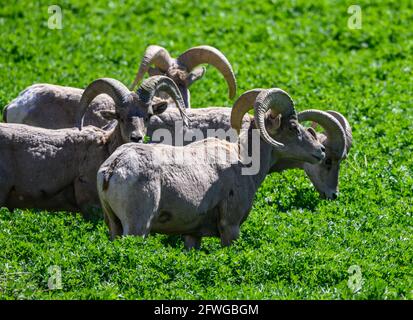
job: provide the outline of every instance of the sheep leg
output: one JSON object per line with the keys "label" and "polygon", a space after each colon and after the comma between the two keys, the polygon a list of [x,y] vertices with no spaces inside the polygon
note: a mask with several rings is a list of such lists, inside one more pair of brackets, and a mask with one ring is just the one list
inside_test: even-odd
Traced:
{"label": "sheep leg", "polygon": [[230,246],[234,240],[235,240],[239,237],[240,229],[240,223],[235,219],[231,219],[231,216],[229,216],[228,204],[228,200],[224,200],[218,205],[219,215],[219,223],[218,228],[220,233],[221,243],[222,246]]}
{"label": "sheep leg", "polygon": [[235,240],[239,237],[240,229],[239,225],[225,225],[227,226],[222,226],[220,227],[221,245],[224,246],[230,246],[234,240]]}
{"label": "sheep leg", "polygon": [[[127,203],[123,210],[118,216],[122,222],[123,230],[123,235],[132,235],[145,237],[149,235],[154,218],[159,214],[159,210],[161,191],[159,186],[159,182],[155,180],[151,180],[146,184],[140,185],[139,188],[147,191],[146,193],[137,191],[135,190],[128,198],[134,200],[128,203]],[[118,207],[121,209],[122,205]]]}
{"label": "sheep leg", "polygon": [[126,236],[126,235],[141,236],[145,238],[148,236],[151,230],[152,222],[158,210],[157,209],[144,211],[142,212],[136,213],[136,209],[135,211],[128,211],[133,213],[128,215],[126,221],[122,221],[123,231],[123,235]]}
{"label": "sheep leg", "polygon": [[7,199],[9,195],[10,191],[12,187],[5,182],[10,181],[4,171],[0,167],[0,207],[5,206],[6,204]]}
{"label": "sheep leg", "polygon": [[123,232],[123,230],[122,225],[120,221],[115,215],[113,211],[106,203],[102,203],[102,207],[104,215],[104,220],[105,222],[108,226],[111,240],[113,240],[117,237],[118,237],[122,236]]}
{"label": "sheep leg", "polygon": [[121,222],[115,217],[107,216],[105,213],[105,217],[107,217],[110,233],[111,240],[113,240],[118,237],[122,236],[123,232],[123,230]]}
{"label": "sheep leg", "polygon": [[9,192],[9,188],[4,188],[2,185],[0,188],[0,207],[4,206],[7,199],[8,194]]}
{"label": "sheep leg", "polygon": [[83,175],[82,178],[77,178],[74,183],[74,190],[76,205],[79,209],[84,219],[89,221],[97,218],[101,218],[100,208],[98,208],[99,200],[96,190],[96,182],[90,177]]}
{"label": "sheep leg", "polygon": [[201,245],[202,237],[190,235],[186,235],[185,237],[184,235],[184,243],[185,249],[189,250],[194,249],[199,250]]}
{"label": "sheep leg", "polygon": [[5,206],[5,205],[7,199],[8,193],[9,192],[8,190],[4,188],[0,188],[0,208]]}
{"label": "sheep leg", "polygon": [[150,216],[154,215],[152,213],[150,214],[145,214],[137,219],[128,219],[124,225],[123,232],[124,236],[128,235],[141,236],[146,238],[148,235],[150,231],[151,224],[151,220]]}
{"label": "sheep leg", "polygon": [[116,237],[118,237],[122,236],[123,231],[122,226],[122,224],[119,219],[115,214],[112,209],[106,202],[102,201],[103,218],[104,218],[106,224],[109,228],[110,239],[114,241]]}

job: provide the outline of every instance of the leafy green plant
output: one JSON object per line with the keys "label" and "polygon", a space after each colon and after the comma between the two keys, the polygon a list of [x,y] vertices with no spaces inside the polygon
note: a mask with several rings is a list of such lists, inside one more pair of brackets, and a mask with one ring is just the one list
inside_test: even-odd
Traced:
{"label": "leafy green plant", "polygon": [[[289,92],[295,101],[297,110],[316,108],[326,110],[333,109],[345,114],[353,127],[354,145],[347,160],[342,164],[339,199],[333,202],[321,200],[302,171],[294,170],[268,176],[257,194],[251,214],[242,227],[240,239],[231,248],[221,248],[218,239],[206,239],[200,251],[184,252],[181,238],[155,235],[146,238],[127,237],[111,242],[104,221],[86,222],[76,214],[0,209],[0,299],[154,299],[159,298],[226,299],[413,299],[413,116],[412,105],[413,2],[409,1],[358,1],[362,9],[363,24],[359,31],[347,28],[347,3],[340,1],[196,1],[190,6],[184,1],[128,1],[117,2],[72,0],[59,2],[63,13],[63,30],[47,28],[48,2],[20,1],[0,6],[0,41],[0,105],[4,106],[28,85],[41,82],[81,87],[100,77],[114,77],[130,85],[138,66],[140,57],[149,43],[165,46],[174,56],[199,43],[213,45],[225,53],[233,65],[238,79],[239,93],[258,87],[279,87]],[[208,68],[206,76],[191,87],[193,106],[230,106],[225,82],[216,70]],[[59,266],[62,278],[62,289],[49,290],[49,266]],[[360,266],[362,281],[361,289],[355,292],[349,287],[349,267]]]}

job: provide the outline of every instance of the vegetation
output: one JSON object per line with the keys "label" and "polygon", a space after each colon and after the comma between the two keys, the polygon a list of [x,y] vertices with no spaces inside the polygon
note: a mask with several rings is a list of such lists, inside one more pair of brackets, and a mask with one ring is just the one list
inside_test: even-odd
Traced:
{"label": "vegetation", "polygon": [[[231,248],[221,248],[218,239],[205,239],[201,251],[184,252],[181,238],[155,235],[146,239],[127,237],[111,242],[104,221],[86,222],[78,215],[27,210],[0,210],[0,299],[158,299],[413,299],[413,107],[412,89],[413,63],[413,3],[409,1],[357,1],[362,9],[362,29],[348,28],[348,1],[195,1],[189,5],[187,1],[93,1],[75,0],[58,1],[63,11],[63,30],[48,29],[48,1],[25,1],[3,3],[0,7],[0,105],[4,106],[28,85],[41,82],[81,87],[100,77],[114,77],[129,85],[133,79],[141,56],[148,44],[160,44],[175,56],[194,45],[209,44],[222,50],[232,63],[238,79],[239,93],[255,87],[280,87],[289,92],[295,100],[297,111],[312,108],[337,110],[347,116],[353,128],[354,144],[349,157],[342,165],[339,200],[333,201],[321,200],[302,170],[294,170],[270,175],[257,193],[252,212],[242,227],[240,239]],[[229,105],[225,82],[216,70],[208,68],[206,76],[191,88],[193,106]],[[50,266],[61,267],[62,289],[50,290],[48,284]],[[361,275],[348,273],[351,266],[361,267]]]}

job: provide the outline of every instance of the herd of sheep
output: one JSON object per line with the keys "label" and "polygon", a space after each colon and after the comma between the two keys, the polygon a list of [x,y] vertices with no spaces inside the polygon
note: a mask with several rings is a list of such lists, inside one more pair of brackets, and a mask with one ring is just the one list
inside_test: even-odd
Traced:
{"label": "herd of sheep", "polygon": [[[199,65],[208,64],[218,69],[227,82],[231,100],[236,94],[236,79],[230,63],[220,51],[210,46],[193,47],[176,58],[172,58],[166,49],[153,45],[147,48],[133,84],[128,88],[117,80],[109,78],[96,79],[84,89],[45,84],[34,84],[23,91],[4,108],[4,123],[0,123],[0,207],[15,208],[34,208],[80,212],[87,218],[103,215],[112,239],[124,235],[146,236],[150,233],[183,234],[186,248],[200,248],[202,237],[215,236],[220,238],[222,245],[230,245],[239,235],[240,226],[250,213],[256,191],[269,173],[290,168],[300,168],[304,170],[322,198],[333,199],[337,198],[340,163],[348,155],[352,142],[351,126],[343,115],[334,111],[307,110],[297,113],[293,101],[288,93],[278,88],[254,89],[245,92],[237,99],[232,108],[221,107],[191,108],[189,86],[204,76],[206,69]],[[313,122],[311,127],[302,126],[305,121]],[[324,132],[315,131],[318,124]]]}

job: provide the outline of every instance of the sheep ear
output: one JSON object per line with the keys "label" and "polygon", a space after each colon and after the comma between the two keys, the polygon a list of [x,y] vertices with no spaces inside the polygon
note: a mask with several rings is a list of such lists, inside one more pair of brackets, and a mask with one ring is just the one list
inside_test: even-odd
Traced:
{"label": "sheep ear", "polygon": [[194,82],[202,78],[204,75],[206,71],[206,68],[204,67],[198,67],[196,68],[188,74],[187,80],[188,86],[192,85]]}
{"label": "sheep ear", "polygon": [[167,109],[168,105],[167,101],[158,101],[160,102],[155,102],[152,106],[154,116],[155,115],[163,113],[166,109]]}
{"label": "sheep ear", "polygon": [[114,120],[118,119],[118,117],[115,111],[109,110],[102,110],[101,112],[100,110],[100,115],[107,120]]}

